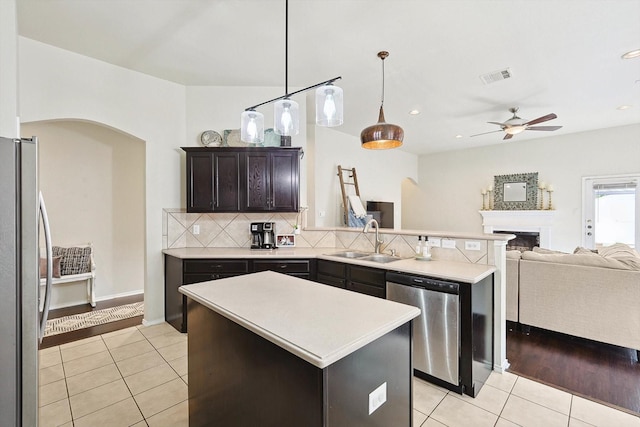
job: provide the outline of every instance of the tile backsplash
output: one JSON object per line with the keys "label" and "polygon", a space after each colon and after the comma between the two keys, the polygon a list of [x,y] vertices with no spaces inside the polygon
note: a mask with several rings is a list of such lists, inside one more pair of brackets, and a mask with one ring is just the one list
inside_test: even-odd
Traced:
{"label": "tile backsplash", "polygon": [[[175,209],[167,208],[162,210],[163,220],[163,248],[206,247],[218,248],[223,247],[249,247],[251,238],[250,222],[275,222],[276,234],[292,234],[295,224],[299,223],[299,216],[295,213],[187,213],[185,209]],[[348,249],[359,251],[374,251],[375,233],[363,233],[359,227],[352,230],[303,230],[296,238],[296,247]],[[485,239],[480,241],[480,250],[470,251],[465,249],[463,240],[458,238],[454,248],[432,248],[433,259],[471,263],[491,264],[489,245]],[[413,256],[418,236],[389,234],[383,233],[383,251],[389,253],[393,248],[399,256],[405,258]],[[199,226],[199,233],[194,235],[194,225]]]}

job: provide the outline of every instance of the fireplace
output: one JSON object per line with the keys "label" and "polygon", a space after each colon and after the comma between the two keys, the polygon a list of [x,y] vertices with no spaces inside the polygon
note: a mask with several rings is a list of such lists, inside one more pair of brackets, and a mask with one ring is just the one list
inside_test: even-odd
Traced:
{"label": "fireplace", "polygon": [[[482,225],[484,233],[492,234],[497,232],[517,235],[518,237],[508,242],[507,247],[509,250],[513,246],[526,247],[527,249],[537,246],[545,248],[551,248],[552,240],[551,232],[555,211],[551,210],[485,210],[478,212],[482,215],[483,221]],[[519,239],[520,236],[528,242],[520,244]]]}
{"label": "fireplace", "polygon": [[506,250],[519,250],[521,253],[527,250],[531,250],[535,247],[540,247],[540,233],[536,232],[522,232],[514,231],[494,230],[493,233],[496,234],[513,234],[517,237],[507,242]]}

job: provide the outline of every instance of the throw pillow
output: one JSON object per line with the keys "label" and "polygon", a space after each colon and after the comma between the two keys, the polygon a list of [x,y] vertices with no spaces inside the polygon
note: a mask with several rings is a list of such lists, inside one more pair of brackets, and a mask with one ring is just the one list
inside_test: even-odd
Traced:
{"label": "throw pillow", "polygon": [[62,257],[61,262],[61,274],[65,275],[85,273],[91,271],[91,253],[92,249],[90,246],[84,247],[71,247],[67,248],[55,246],[53,248],[54,256],[58,255]]}
{"label": "throw pillow", "polygon": [[598,254],[597,250],[593,250],[586,248],[578,246],[576,248],[573,253],[576,254],[587,254],[596,255]]}
{"label": "throw pillow", "polygon": [[557,251],[539,247],[535,247],[531,250],[534,252],[542,254],[566,254],[566,252]]}
{"label": "throw pillow", "polygon": [[[55,256],[51,258],[53,262],[52,265],[52,277],[57,278],[61,277],[61,256]],[[39,267],[40,278],[46,278],[47,268],[47,262],[46,258],[40,258],[40,262]]]}

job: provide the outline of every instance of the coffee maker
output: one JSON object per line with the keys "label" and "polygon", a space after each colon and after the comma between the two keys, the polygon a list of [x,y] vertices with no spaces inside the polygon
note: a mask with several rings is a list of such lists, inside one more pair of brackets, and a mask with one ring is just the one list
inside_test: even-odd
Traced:
{"label": "coffee maker", "polygon": [[251,224],[251,249],[272,249],[276,248],[275,239],[275,222],[255,222]]}

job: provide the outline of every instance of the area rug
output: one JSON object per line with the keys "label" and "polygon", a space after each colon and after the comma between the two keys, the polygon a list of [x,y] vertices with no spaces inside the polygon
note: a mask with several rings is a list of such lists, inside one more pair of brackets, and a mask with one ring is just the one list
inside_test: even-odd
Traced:
{"label": "area rug", "polygon": [[130,304],[73,315],[52,319],[47,321],[44,335],[45,337],[77,330],[133,317],[144,315],[144,302],[139,302]]}

